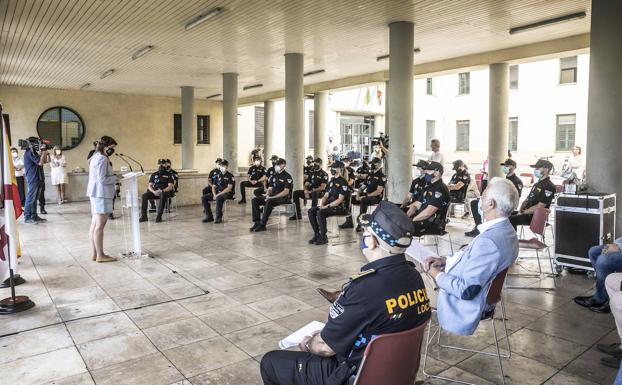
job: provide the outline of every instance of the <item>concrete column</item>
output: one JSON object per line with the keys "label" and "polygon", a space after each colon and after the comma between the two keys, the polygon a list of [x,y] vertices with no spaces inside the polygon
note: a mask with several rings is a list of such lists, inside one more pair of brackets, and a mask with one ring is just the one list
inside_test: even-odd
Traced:
{"label": "concrete column", "polygon": [[223,76],[223,158],[229,161],[229,169],[235,176],[238,171],[238,127],[237,110],[238,88],[238,73],[224,73]]}
{"label": "concrete column", "polygon": [[503,176],[502,170],[499,164],[503,162],[507,157],[508,143],[508,112],[509,90],[509,68],[507,63],[496,63],[489,66],[489,141],[488,146],[489,174],[489,178]]}
{"label": "concrete column", "polygon": [[390,84],[388,92],[390,103],[388,119],[390,130],[390,153],[388,157],[388,167],[390,171],[387,182],[388,200],[399,203],[408,189],[412,178],[412,168],[411,164],[413,136],[413,85],[414,77],[413,64],[414,26],[413,22],[395,22],[390,24],[390,66],[389,70]]}
{"label": "concrete column", "polygon": [[303,77],[303,55],[299,53],[287,53],[285,56],[285,128],[285,157],[287,164],[287,170],[292,176],[294,185],[294,189],[302,189],[303,185],[303,169],[305,153],[304,126],[304,100]]}
{"label": "concrete column", "polygon": [[314,157],[318,157],[322,159],[325,166],[327,165],[327,157],[325,149],[327,141],[327,129],[326,120],[327,116],[328,94],[327,92],[318,92],[314,94]]}
{"label": "concrete column", "polygon": [[196,142],[196,127],[194,111],[194,87],[188,86],[182,86],[181,91],[182,128],[182,144],[181,148],[182,158],[182,169],[187,170],[194,169],[194,153]]}
{"label": "concrete column", "polygon": [[264,159],[265,165],[271,166],[270,160],[269,160],[272,155],[274,155],[275,143],[275,135],[274,131],[275,127],[274,122],[274,107],[275,101],[264,101]]}
{"label": "concrete column", "polygon": [[586,178],[591,191],[610,193],[617,193],[616,235],[620,236],[622,232],[622,170],[620,166],[622,162],[622,130],[619,125],[622,120],[622,110],[620,103],[622,99],[622,74],[619,67],[622,62],[622,46],[619,41],[619,36],[622,36],[622,24],[619,19],[622,12],[622,3],[618,0],[599,0],[592,1],[590,47],[589,86],[588,97],[587,128],[588,126],[586,153]]}
{"label": "concrete column", "polygon": [[389,135],[389,117],[388,119],[389,113],[389,80],[385,81],[385,96],[384,101],[385,105],[384,126],[384,131],[386,135]]}

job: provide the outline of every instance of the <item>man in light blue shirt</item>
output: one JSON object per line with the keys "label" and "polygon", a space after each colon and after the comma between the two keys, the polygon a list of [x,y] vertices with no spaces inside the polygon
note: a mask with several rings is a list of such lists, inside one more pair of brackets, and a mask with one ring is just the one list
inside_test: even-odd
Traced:
{"label": "man in light blue shirt", "polygon": [[[514,211],[518,203],[518,194],[513,184],[506,179],[494,178],[488,185],[481,198],[481,211],[485,222],[478,226],[480,233],[467,247],[450,257],[430,257],[426,259],[423,268],[427,275],[435,280],[436,289],[427,288],[428,293],[436,291],[437,295],[436,305],[439,323],[444,330],[461,335],[470,335],[474,333],[483,315],[490,311],[486,302],[488,291],[492,282],[498,274],[512,265],[518,255],[518,242],[516,234],[508,219],[509,215]],[[425,286],[433,284],[432,280],[428,279]],[[434,307],[434,298],[430,295],[431,303]]]}

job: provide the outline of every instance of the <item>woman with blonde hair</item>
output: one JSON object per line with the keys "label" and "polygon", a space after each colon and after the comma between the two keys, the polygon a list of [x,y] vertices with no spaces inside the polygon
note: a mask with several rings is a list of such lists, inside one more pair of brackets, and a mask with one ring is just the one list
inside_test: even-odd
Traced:
{"label": "woman with blonde hair", "polygon": [[66,202],[65,195],[66,186],[68,179],[66,168],[67,163],[60,146],[56,145],[53,149],[50,162],[51,172],[51,181],[52,185],[56,186],[58,199],[58,205],[62,204]]}
{"label": "woman with blonde hair", "polygon": [[119,178],[114,173],[109,158],[114,152],[117,142],[112,138],[108,136],[103,136],[98,142],[93,155],[90,159],[89,170],[89,178],[86,195],[89,196],[91,204],[92,220],[89,234],[92,247],[92,260],[100,263],[105,262],[111,262],[116,260],[116,258],[106,255],[103,249],[104,228],[107,222],[108,217],[112,212],[113,197],[115,196],[115,186]]}

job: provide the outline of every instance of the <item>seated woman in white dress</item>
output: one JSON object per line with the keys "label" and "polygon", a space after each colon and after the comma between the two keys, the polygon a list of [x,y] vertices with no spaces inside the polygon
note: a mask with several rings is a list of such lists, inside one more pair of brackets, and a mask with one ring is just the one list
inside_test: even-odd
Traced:
{"label": "seated woman in white dress", "polygon": [[58,203],[59,205],[68,201],[65,198],[65,190],[68,179],[66,168],[66,160],[59,145],[53,147],[53,152],[51,156],[50,166],[51,168],[51,181],[52,185],[56,186],[58,197]]}

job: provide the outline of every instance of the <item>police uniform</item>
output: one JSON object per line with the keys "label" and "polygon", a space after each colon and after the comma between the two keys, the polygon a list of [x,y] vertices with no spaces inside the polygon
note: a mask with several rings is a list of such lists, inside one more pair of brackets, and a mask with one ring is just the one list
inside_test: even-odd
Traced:
{"label": "police uniform", "polygon": [[248,170],[247,174],[250,180],[243,181],[240,183],[240,187],[241,199],[239,203],[243,203],[246,202],[246,193],[244,189],[254,187],[261,187],[261,180],[266,174],[266,169],[261,165],[253,165]]}
{"label": "police uniform", "polygon": [[301,214],[300,199],[305,199],[306,204],[305,191],[308,192],[312,202],[312,207],[316,207],[319,198],[323,196],[325,190],[312,191],[328,184],[328,175],[321,167],[317,167],[309,172],[305,186],[305,190],[295,190],[292,197],[295,205],[296,213],[289,219],[301,219]]}
{"label": "police uniform", "polygon": [[420,177],[413,179],[413,180],[409,189],[410,197],[410,203],[416,202],[417,201],[421,201],[426,184],[424,179],[422,175]]}
{"label": "police uniform", "polygon": [[[259,227],[264,227],[260,230],[265,230],[265,226],[274,207],[286,203],[290,200],[288,196],[278,198],[268,199],[264,196],[254,197],[252,201],[252,219],[255,224],[251,230],[254,231]],[[270,196],[274,196],[282,192],[287,189],[291,192],[293,188],[293,180],[291,175],[284,170],[279,173],[275,173],[268,181],[269,189],[271,189]],[[260,213],[259,207],[265,205],[262,213]]]}
{"label": "police uniform", "polygon": [[253,195],[257,197],[261,197],[261,196],[265,195],[266,191],[269,181],[275,174],[276,173],[275,168],[275,162],[276,161],[272,160],[272,166],[267,169],[265,174],[263,178],[263,184],[253,191]]}
{"label": "police uniform", "polygon": [[356,181],[355,174],[356,173],[354,169],[350,166],[346,167],[345,166],[345,170],[347,171],[348,176],[347,181],[350,191],[353,191],[355,184]]}
{"label": "police uniform", "polygon": [[355,174],[356,179],[354,185],[354,189],[359,189],[365,182],[370,171],[369,164],[365,161],[363,161],[363,162],[356,171]]}
{"label": "police uniform", "polygon": [[[148,201],[152,199],[159,199],[159,204],[157,208],[157,217],[161,217],[169,197],[172,196],[172,190],[167,192],[162,191],[159,197],[149,190],[148,190],[142,195],[141,208],[141,219],[145,222],[147,215],[147,211]],[[162,165],[159,170],[150,175],[149,183],[154,190],[165,190],[168,186],[173,184],[173,180],[171,175]]]}
{"label": "police uniform", "polygon": [[[231,192],[215,197],[213,190],[202,196],[202,202],[206,216],[203,222],[210,222],[213,220],[210,201],[216,200],[216,222],[220,223],[222,220],[224,202],[228,199],[232,198]],[[233,174],[228,171],[218,173],[214,184],[213,184],[216,194],[220,193],[230,186],[233,188],[235,181]]]}
{"label": "police uniform", "polygon": [[[352,204],[360,206],[360,215],[366,213],[369,206],[378,204],[382,199],[382,194],[371,197],[367,196],[381,188],[385,189],[386,181],[386,177],[380,168],[376,171],[369,171],[364,184],[359,189],[361,197],[357,199],[356,195],[352,195],[351,202]],[[351,228],[353,224],[351,216],[348,216],[345,223],[341,225],[341,228]],[[357,230],[360,230],[360,226],[357,226]]]}
{"label": "police uniform", "polygon": [[[404,254],[395,254],[378,259],[363,266],[360,273],[351,277],[330,309],[327,322],[320,334],[321,338],[336,355],[329,357],[323,357],[307,352],[283,351],[273,351],[265,354],[261,362],[261,375],[265,385],[343,385],[358,371],[366,348],[373,339],[381,335],[406,331],[422,325],[430,319],[431,314],[428,296],[422,278],[412,263],[407,260]],[[372,214],[371,225],[373,234],[393,246],[396,238],[411,240],[412,225],[407,217],[394,205],[388,202],[382,202],[378,209]],[[380,206],[391,206],[389,218],[401,221],[399,225],[395,222],[388,222],[387,217],[375,219],[373,215],[385,209]]]}
{"label": "police uniform", "polygon": [[[327,223],[326,218],[336,215],[346,215],[348,202],[347,199],[350,194],[349,188],[345,179],[341,176],[332,178],[328,184],[326,195],[327,203],[329,206],[322,209],[317,205],[308,210],[308,215],[311,226],[314,232],[314,237],[308,243],[322,244],[326,244],[327,240],[326,236],[327,230]],[[343,197],[342,201],[339,205],[332,207],[329,205],[339,199],[339,197]]]}
{"label": "police uniform", "polygon": [[202,195],[205,195],[211,192],[211,187],[216,184],[218,178],[221,173],[220,169],[217,167],[213,169],[212,169],[208,175],[208,184],[202,191]]}
{"label": "police uniform", "polygon": [[[556,190],[555,186],[548,176],[540,179],[537,183],[533,185],[529,194],[521,206],[519,211],[523,211],[532,207],[542,202],[548,210],[555,196]],[[520,225],[530,225],[533,214],[522,214],[518,213],[509,217],[510,222],[513,226],[515,228]]]}
{"label": "police uniform", "polygon": [[427,234],[431,234],[438,233],[444,230],[446,222],[447,213],[449,206],[450,199],[449,190],[442,180],[440,177],[439,180],[428,185],[425,189],[422,195],[421,206],[418,212],[424,211],[429,206],[437,207],[437,211],[432,216],[425,220],[413,222],[415,229],[415,236],[421,236]]}
{"label": "police uniform", "polygon": [[469,186],[471,182],[471,178],[469,173],[466,170],[458,169],[451,179],[449,184],[456,184],[460,182],[463,182],[463,187],[458,190],[450,190],[450,198],[451,202],[457,203],[461,203],[465,201],[467,191]]}
{"label": "police uniform", "polygon": [[514,173],[511,174],[513,175],[507,175],[506,178],[507,179],[511,181],[517,190],[519,199],[522,193],[523,185],[523,184],[522,180]]}

